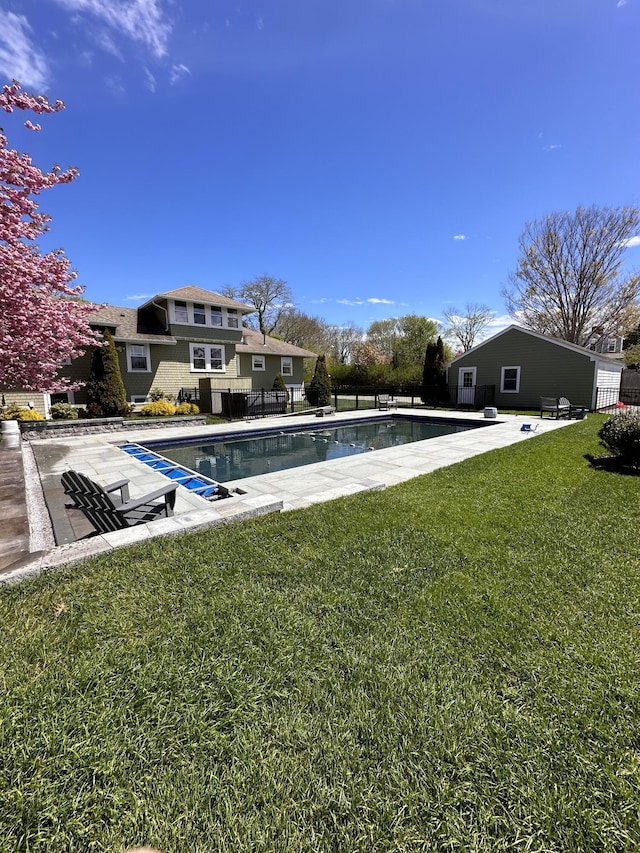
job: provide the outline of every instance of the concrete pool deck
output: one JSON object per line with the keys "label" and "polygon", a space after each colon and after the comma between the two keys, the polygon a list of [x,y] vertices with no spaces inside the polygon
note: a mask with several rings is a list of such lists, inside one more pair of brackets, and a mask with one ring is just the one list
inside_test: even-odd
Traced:
{"label": "concrete pool deck", "polygon": [[[2,450],[0,457],[10,469],[10,480],[0,492],[0,583],[14,582],[95,555],[153,537],[201,530],[274,512],[295,509],[363,491],[381,489],[490,450],[504,447],[568,425],[574,421],[519,415],[501,415],[495,420],[486,420],[483,414],[410,409],[400,409],[398,413],[418,417],[481,422],[487,427],[390,448],[225,483],[236,493],[229,499],[209,502],[179,487],[174,516],[112,533],[84,538],[90,531],[87,521],[76,511],[67,510],[59,476],[71,467],[104,484],[123,478],[129,478],[132,497],[144,494],[167,482],[163,475],[127,456],[117,446],[126,443],[190,438],[194,440],[219,435],[248,434],[292,426],[330,428],[337,422],[369,418],[384,418],[394,413],[363,410],[318,418],[314,415],[270,417],[256,421],[210,426],[172,426],[165,429],[142,429],[69,438],[23,441],[22,448]],[[537,430],[528,434],[520,429],[527,422]],[[54,541],[51,517],[54,523],[59,544]]]}

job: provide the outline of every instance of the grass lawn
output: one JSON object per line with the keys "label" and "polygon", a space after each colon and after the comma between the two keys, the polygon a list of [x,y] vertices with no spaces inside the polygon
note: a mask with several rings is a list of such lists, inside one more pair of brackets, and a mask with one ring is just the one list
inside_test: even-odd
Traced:
{"label": "grass lawn", "polygon": [[120,851],[145,841],[166,853],[265,851],[632,851],[640,845],[640,641],[639,478],[592,469],[583,454],[600,454],[596,432],[603,418],[590,418],[389,489],[216,531],[153,541],[0,591],[0,851]]}

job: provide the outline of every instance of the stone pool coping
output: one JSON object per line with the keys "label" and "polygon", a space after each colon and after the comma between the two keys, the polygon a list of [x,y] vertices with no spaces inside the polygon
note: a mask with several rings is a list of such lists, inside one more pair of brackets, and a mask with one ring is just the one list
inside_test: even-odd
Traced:
{"label": "stone pool coping", "polygon": [[[520,415],[500,415],[490,426],[360,455],[311,464],[300,468],[252,477],[225,484],[243,491],[229,499],[210,503],[179,488],[175,516],[120,531],[92,537],[54,547],[41,489],[58,482],[62,472],[73,467],[104,483],[126,477],[130,479],[132,496],[141,495],[166,482],[162,475],[131,459],[118,449],[118,445],[129,441],[142,443],[160,438],[157,429],[94,434],[81,437],[24,441],[22,456],[26,471],[25,479],[30,530],[29,542],[4,569],[0,568],[0,583],[15,582],[99,554],[153,537],[172,535],[245,520],[274,512],[299,508],[363,491],[381,489],[484,452],[532,438],[551,430],[568,426],[573,422]],[[251,433],[295,424],[301,427],[330,428],[335,422],[389,417],[390,413],[373,410],[361,410],[318,418],[313,415],[269,417],[255,421],[209,426],[168,426],[162,433],[162,438],[173,439]],[[401,409],[396,414],[420,418],[488,422],[481,413]],[[522,423],[533,423],[537,430],[531,433],[521,432]]]}

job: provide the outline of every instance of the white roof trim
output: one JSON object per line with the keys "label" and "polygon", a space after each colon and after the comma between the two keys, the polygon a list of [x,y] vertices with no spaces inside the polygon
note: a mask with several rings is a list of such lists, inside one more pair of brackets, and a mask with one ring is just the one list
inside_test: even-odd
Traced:
{"label": "white roof trim", "polygon": [[587,357],[592,361],[599,363],[603,363],[610,366],[618,366],[621,371],[624,365],[617,360],[609,358],[604,355],[569,342],[554,338],[550,336],[515,324],[514,323],[490,337],[486,339],[471,349],[455,357],[449,364],[454,365],[458,360],[468,356],[508,332],[514,330],[530,335],[544,342],[550,343]]}

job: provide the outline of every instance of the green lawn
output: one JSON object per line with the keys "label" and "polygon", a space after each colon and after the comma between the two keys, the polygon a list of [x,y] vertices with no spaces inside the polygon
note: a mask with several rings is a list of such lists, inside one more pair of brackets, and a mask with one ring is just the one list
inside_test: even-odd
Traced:
{"label": "green lawn", "polygon": [[603,418],[590,418],[392,488],[234,527],[146,543],[0,592],[0,851],[121,851],[143,840],[166,853],[280,851],[632,851],[640,845],[640,568],[638,546],[640,478],[591,469],[583,454],[600,452],[596,432]]}

